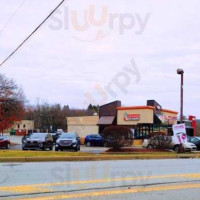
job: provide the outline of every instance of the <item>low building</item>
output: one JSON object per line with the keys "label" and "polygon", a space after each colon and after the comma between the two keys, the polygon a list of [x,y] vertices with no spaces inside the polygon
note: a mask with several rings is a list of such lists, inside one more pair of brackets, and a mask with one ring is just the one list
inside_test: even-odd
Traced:
{"label": "low building", "polygon": [[68,117],[67,120],[68,128],[68,132],[77,132],[82,139],[87,135],[93,133],[98,133],[102,134],[103,130],[107,127],[115,125],[124,126],[131,128],[134,133],[135,140],[141,140],[136,144],[141,144],[142,140],[143,139],[147,138],[148,134],[154,131],[160,131],[167,132],[169,126],[177,124],[177,118],[178,112],[171,110],[162,108],[162,106],[154,100],[148,100],[147,105],[143,106],[133,106],[125,107],[121,106],[121,101],[116,101],[100,106],[99,112],[99,116],[81,117]]}
{"label": "low building", "polygon": [[98,124],[99,116],[84,116],[82,117],[67,117],[67,126],[68,132],[76,132],[79,136],[81,139],[82,143],[86,136],[86,135],[91,134],[95,134],[99,133],[99,128],[97,124]]}
{"label": "low building", "polygon": [[119,107],[117,108],[118,112],[117,121],[117,125],[125,126],[131,128],[134,132],[134,138],[137,139],[145,139],[148,135],[149,133],[157,131],[167,132],[167,128],[172,125],[177,124],[177,116],[178,112],[170,110],[162,109],[161,107],[157,108],[156,108],[152,106],[135,106],[133,107]]}
{"label": "low building", "polygon": [[22,131],[26,133],[29,131],[27,130],[34,130],[34,121],[32,120],[21,120],[23,121],[18,121],[14,123],[12,127],[6,130],[5,132],[10,133],[12,129],[13,130],[17,132],[18,131]]}
{"label": "low building", "polygon": [[105,105],[100,106],[100,118],[98,124],[100,127],[100,133],[102,133],[105,127],[112,125],[116,125],[125,126],[131,128],[134,132],[134,138],[137,139],[143,139],[147,137],[150,132],[157,131],[167,131],[167,127],[177,123],[177,118],[178,112],[167,109],[162,108],[162,106],[154,100],[148,100],[147,105],[143,106],[133,106],[125,107],[121,106],[121,102],[120,101],[116,101]]}

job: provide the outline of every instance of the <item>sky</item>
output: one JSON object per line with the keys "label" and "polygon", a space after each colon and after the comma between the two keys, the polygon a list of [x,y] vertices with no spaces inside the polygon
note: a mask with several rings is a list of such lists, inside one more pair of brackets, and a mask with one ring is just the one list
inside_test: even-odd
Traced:
{"label": "sky", "polygon": [[[0,72],[15,80],[18,85],[23,88],[26,97],[30,104],[34,104],[38,102],[59,103],[63,105],[68,105],[72,108],[86,108],[89,103],[101,105],[116,100],[121,100],[124,106],[146,105],[146,100],[154,99],[164,108],[180,111],[180,77],[176,72],[177,68],[184,68],[184,115],[194,115],[200,118],[200,75],[199,71],[200,61],[200,0],[194,0],[105,0],[68,0],[62,6],[24,46],[1,67]],[[46,1],[36,0],[32,1],[24,0],[0,0],[0,63],[44,20],[44,18],[59,4],[60,0],[50,0]]]}

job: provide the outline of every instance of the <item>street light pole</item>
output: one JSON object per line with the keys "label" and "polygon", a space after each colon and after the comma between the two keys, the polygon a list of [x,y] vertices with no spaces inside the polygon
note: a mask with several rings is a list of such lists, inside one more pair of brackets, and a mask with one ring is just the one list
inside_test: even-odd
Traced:
{"label": "street light pole", "polygon": [[181,97],[180,112],[180,122],[183,123],[183,91],[184,93],[183,89],[184,91],[183,85],[184,87],[184,70],[182,69],[178,69],[177,72],[177,74],[181,75]]}

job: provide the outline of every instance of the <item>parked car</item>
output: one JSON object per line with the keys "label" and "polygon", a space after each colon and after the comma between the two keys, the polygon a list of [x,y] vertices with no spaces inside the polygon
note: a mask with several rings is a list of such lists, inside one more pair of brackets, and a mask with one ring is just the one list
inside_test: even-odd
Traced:
{"label": "parked car", "polygon": [[4,148],[9,149],[10,143],[10,142],[9,138],[4,136],[0,136],[0,148]]}
{"label": "parked car", "polygon": [[200,151],[200,137],[192,137],[188,136],[187,139],[187,141],[196,145],[198,151],[199,149]]}
{"label": "parked car", "polygon": [[85,142],[84,142],[86,146],[89,146],[87,147],[92,146],[104,146],[105,142],[101,135],[97,134],[90,134],[92,135],[87,135],[85,138]]}
{"label": "parked car", "polygon": [[22,144],[23,142],[23,141],[30,137],[32,133],[29,133],[25,135],[22,137]]}
{"label": "parked car", "polygon": [[[175,151],[175,152],[179,152],[178,151],[180,145],[175,138],[175,137],[172,136],[172,141],[169,145],[168,149],[171,149]],[[197,150],[197,148],[195,144],[189,142],[185,142],[184,144],[183,142],[183,146],[185,150],[185,151],[189,152]],[[152,149],[156,148],[151,144],[149,139],[145,139],[142,146],[145,148]]]}
{"label": "parked car", "polygon": [[30,150],[39,149],[46,150],[48,148],[50,150],[54,149],[53,148],[53,140],[52,136],[48,133],[32,133],[29,137],[24,140],[23,139],[22,148],[24,150]]}
{"label": "parked car", "polygon": [[56,151],[62,150],[61,151],[69,149],[70,151],[70,149],[75,151],[79,151],[80,149],[80,137],[75,133],[64,133],[57,139],[56,143],[55,150]]}
{"label": "parked car", "polygon": [[60,135],[64,133],[63,129],[57,129],[56,133]]}

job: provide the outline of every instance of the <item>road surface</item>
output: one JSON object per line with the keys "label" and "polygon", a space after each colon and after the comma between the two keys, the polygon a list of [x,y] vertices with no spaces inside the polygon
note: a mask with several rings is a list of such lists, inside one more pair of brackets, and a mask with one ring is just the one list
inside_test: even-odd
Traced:
{"label": "road surface", "polygon": [[167,200],[171,199],[175,200],[186,199],[199,200],[200,192],[200,160],[196,159],[187,159],[183,160],[143,160],[121,161],[108,161],[86,162],[75,162],[21,163],[1,163],[0,166],[1,171],[0,176],[0,199],[5,200],[9,199],[32,200],[51,200],[72,199],[101,200],[108,199],[119,200],[123,199],[152,200]]}

